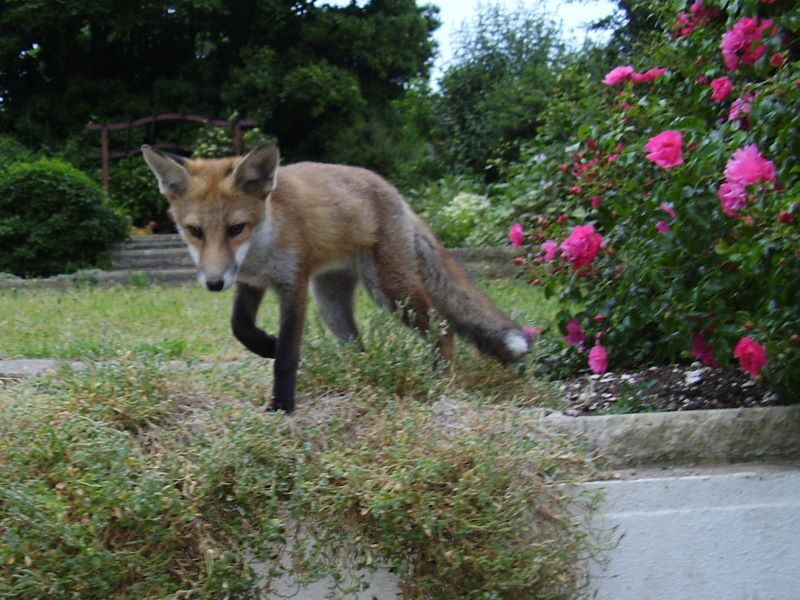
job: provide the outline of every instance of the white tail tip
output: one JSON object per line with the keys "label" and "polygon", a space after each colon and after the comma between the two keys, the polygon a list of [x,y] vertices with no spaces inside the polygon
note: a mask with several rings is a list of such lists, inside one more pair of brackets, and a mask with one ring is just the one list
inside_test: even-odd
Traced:
{"label": "white tail tip", "polygon": [[512,331],[506,334],[504,341],[507,349],[516,358],[530,351],[530,347],[527,337],[522,333],[518,331]]}

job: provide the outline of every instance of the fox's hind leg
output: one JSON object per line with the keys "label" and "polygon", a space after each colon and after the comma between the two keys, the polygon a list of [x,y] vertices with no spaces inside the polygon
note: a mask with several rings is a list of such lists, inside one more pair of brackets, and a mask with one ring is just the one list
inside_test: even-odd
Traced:
{"label": "fox's hind leg", "polygon": [[[394,256],[389,253],[378,250],[371,254],[364,253],[359,259],[359,269],[362,280],[369,294],[379,305],[392,312],[402,310],[401,319],[408,326],[416,329],[425,336],[431,329],[430,317],[436,317],[434,306],[421,278],[412,270],[402,264],[403,256]],[[439,335],[436,346],[447,365],[453,360],[453,334],[449,327]]]}
{"label": "fox's hind leg", "polygon": [[358,331],[354,317],[354,294],[358,279],[354,272],[348,270],[328,271],[312,278],[312,291],[321,317],[330,330],[341,340],[345,342],[356,342],[358,338]]}

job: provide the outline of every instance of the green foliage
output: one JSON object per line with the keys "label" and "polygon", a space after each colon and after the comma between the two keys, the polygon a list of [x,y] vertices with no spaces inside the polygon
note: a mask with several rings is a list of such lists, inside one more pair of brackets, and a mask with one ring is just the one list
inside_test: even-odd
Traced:
{"label": "green foliage", "polygon": [[13,137],[5,135],[0,135],[0,177],[6,171],[11,164],[18,162],[28,162],[33,159],[33,153],[27,148]]}
{"label": "green foliage", "polygon": [[100,187],[83,173],[63,162],[52,160],[40,160],[33,163],[18,163],[11,166],[0,180],[0,270],[23,276],[43,276],[69,272],[96,265],[110,244],[125,238],[127,231],[126,221],[111,210]]}
{"label": "green foliage", "polygon": [[403,598],[572,598],[582,589],[581,560],[596,551],[581,524],[594,499],[569,486],[592,472],[589,463],[566,442],[527,433],[529,424],[511,425],[519,410],[460,402],[431,407],[403,396],[388,396],[370,388],[302,403],[291,420],[261,410],[269,387],[263,364],[257,362],[177,369],[157,356],[124,354],[102,364],[60,369],[53,376],[0,389],[0,597],[163,598],[250,598],[258,584],[254,564],[265,574],[311,579],[332,573],[341,584],[348,568],[394,567],[402,579]]}
{"label": "green foliage", "polygon": [[[234,155],[234,132],[230,129],[206,125],[199,131],[194,143],[193,158],[220,158]],[[257,127],[243,131],[241,142],[241,154],[244,154],[269,141],[268,137],[263,134]],[[231,122],[236,120],[240,117],[235,113],[228,118]]]}
{"label": "green foliage", "polygon": [[[800,153],[795,116],[800,108],[799,71],[796,50],[784,45],[781,31],[764,33],[765,53],[754,65],[740,64],[737,70],[725,70],[720,49],[721,36],[745,15],[771,16],[790,38],[798,33],[799,9],[785,5],[765,6],[757,2],[727,3],[704,2],[704,7],[720,11],[683,36],[662,35],[637,48],[634,66],[638,72],[661,65],[670,71],[650,83],[607,86],[595,82],[603,97],[599,112],[575,103],[576,124],[577,138],[571,146],[551,146],[543,153],[547,158],[520,171],[527,173],[529,186],[543,191],[532,198],[528,221],[531,267],[539,278],[542,269],[539,245],[549,238],[561,244],[575,225],[590,223],[604,238],[604,249],[588,268],[576,270],[562,258],[546,266],[552,275],[541,280],[549,293],[558,295],[562,303],[561,325],[575,317],[589,336],[587,345],[600,333],[613,369],[697,358],[692,346],[703,333],[716,362],[729,363],[738,340],[747,336],[766,347],[768,362],[761,375],[786,401],[795,400],[800,378],[800,311],[796,300],[800,293],[800,238],[798,204],[800,185],[795,159]],[[753,143],[775,167],[778,185],[760,183],[747,187],[748,200],[737,216],[725,215],[718,195],[728,162],[736,151]],[[646,160],[646,141],[666,130],[682,132],[683,163],[668,169]],[[709,80],[728,75],[734,88],[729,98],[713,102]],[[733,102],[752,93],[750,114],[743,119],[729,116]],[[676,18],[664,19],[667,4],[658,4],[658,21],[670,31]],[[586,360],[578,349],[567,351],[572,360]],[[663,206],[670,205],[678,214],[673,218]]]}
{"label": "green foliage", "polygon": [[486,195],[486,186],[480,183],[473,178],[464,176],[449,176],[418,188],[409,192],[409,201],[446,247],[493,245],[501,242],[505,235],[505,225],[515,212],[507,203],[493,203]]}

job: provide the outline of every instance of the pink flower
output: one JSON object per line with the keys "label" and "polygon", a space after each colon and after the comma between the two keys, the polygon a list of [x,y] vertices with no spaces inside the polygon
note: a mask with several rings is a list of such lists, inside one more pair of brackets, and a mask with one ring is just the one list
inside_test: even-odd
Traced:
{"label": "pink flower", "polygon": [[662,168],[671,168],[680,164],[683,162],[682,151],[682,132],[671,130],[667,130],[651,138],[644,147],[649,152],[645,157]]}
{"label": "pink flower", "polygon": [[744,186],[726,181],[722,183],[718,191],[718,195],[724,214],[730,217],[738,217],[738,212],[744,208],[748,199],[746,190]]}
{"label": "pink flower", "polygon": [[775,182],[776,177],[774,164],[762,156],[754,143],[736,151],[728,162],[725,169],[725,175],[728,182],[744,186],[761,182]]}
{"label": "pink flower", "polygon": [[515,223],[510,227],[509,232],[509,237],[512,247],[518,247],[522,245],[524,237],[524,233],[521,224]]}
{"label": "pink flower", "polygon": [[713,349],[706,337],[706,331],[702,332],[693,334],[692,339],[692,343],[690,352],[692,356],[696,358],[706,365],[714,367],[719,366],[713,355]]}
{"label": "pink flower", "polygon": [[551,262],[555,257],[558,250],[558,243],[553,240],[548,240],[542,243],[540,247],[543,253],[543,261],[546,263]]}
{"label": "pink flower", "polygon": [[515,257],[512,259],[512,263],[516,266],[521,266],[523,263],[524,265],[524,259],[521,257]]}
{"label": "pink flower", "polygon": [[726,76],[711,80],[710,85],[713,91],[711,97],[713,101],[718,103],[727,98],[731,91],[733,86],[729,77]]}
{"label": "pink flower", "polygon": [[606,75],[602,82],[607,85],[617,85],[629,79],[634,72],[634,68],[628,65],[626,66],[620,66],[616,67],[606,74]]}
{"label": "pink flower", "polygon": [[780,212],[779,217],[779,222],[787,225],[792,223],[793,218],[791,213],[785,210]]}
{"label": "pink flower", "polygon": [[745,119],[751,113],[751,103],[755,96],[749,92],[744,94],[739,98],[733,101],[728,116],[728,122],[740,119]]}
{"label": "pink flower", "polygon": [[739,361],[741,368],[747,372],[753,377],[757,376],[767,362],[767,356],[766,349],[751,338],[745,337],[740,339],[735,348],[733,354]]}
{"label": "pink flower", "polygon": [[670,218],[674,219],[677,217],[677,213],[672,204],[664,202],[659,205],[658,209],[666,213]]}
{"label": "pink flower", "polygon": [[608,356],[604,347],[598,343],[590,349],[588,359],[588,363],[591,371],[597,374],[604,373],[608,367]]}
{"label": "pink flower", "polygon": [[596,209],[600,207],[602,201],[602,197],[599,195],[593,195],[590,200],[592,209]]}
{"label": "pink flower", "polygon": [[521,328],[522,333],[523,333],[529,341],[533,341],[535,339],[543,333],[544,329],[543,327],[535,327],[525,326]]}
{"label": "pink flower", "polygon": [[666,222],[662,220],[663,221],[658,221],[655,226],[656,228],[662,235],[670,233],[672,231],[670,225]]}
{"label": "pink flower", "polygon": [[775,52],[770,59],[770,64],[775,67],[779,67],[783,65],[785,61],[784,57],[779,53]]}
{"label": "pink flower", "polygon": [[565,342],[573,346],[581,346],[588,336],[583,331],[577,319],[572,319],[566,326],[566,331]]}
{"label": "pink flower", "polygon": [[772,26],[772,19],[766,19],[759,22],[759,17],[744,17],[734,25],[732,29],[723,34],[720,46],[723,56],[724,63],[729,70],[737,70],[740,60],[746,64],[753,65],[766,51],[766,46],[760,42],[764,31]]}
{"label": "pink flower", "polygon": [[571,233],[568,237],[561,245],[562,254],[573,264],[573,268],[577,270],[590,264],[595,258],[601,249],[603,240],[602,236],[598,233],[596,233],[592,225],[580,225],[574,227]]}
{"label": "pink flower", "polygon": [[635,72],[631,74],[631,79],[634,84],[638,84],[655,80],[657,78],[667,72],[667,68],[654,68],[640,74]]}

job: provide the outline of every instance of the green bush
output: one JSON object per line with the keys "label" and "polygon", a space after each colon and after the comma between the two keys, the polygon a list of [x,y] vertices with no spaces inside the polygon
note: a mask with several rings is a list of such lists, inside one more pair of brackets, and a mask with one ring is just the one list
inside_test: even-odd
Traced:
{"label": "green bush", "polygon": [[[596,80],[599,112],[561,110],[585,118],[571,146],[550,149],[546,159],[528,169],[530,187],[548,190],[528,209],[535,213],[528,220],[531,274],[562,300],[561,324],[573,342],[566,354],[583,362],[591,345],[589,368],[601,372],[606,361],[614,369],[697,359],[714,366],[735,360],[758,381],[764,379],[785,401],[795,401],[800,378],[800,266],[798,218],[800,183],[796,162],[800,149],[796,118],[800,105],[800,57],[789,41],[800,31],[800,9],[790,3],[770,5],[752,1],[738,3],[706,2],[676,16],[673,2],[651,4],[665,30],[637,49],[632,65],[613,70],[604,84]],[[721,51],[739,37],[746,38],[735,55]]]}
{"label": "green bush", "polygon": [[34,154],[26,147],[14,138],[10,136],[0,135],[0,174],[4,173],[10,165],[16,162],[22,162],[31,160]]}
{"label": "green bush", "polygon": [[0,270],[23,276],[44,276],[75,271],[81,268],[96,266],[111,243],[124,240],[128,224],[108,206],[101,188],[86,175],[68,164],[54,160],[40,160],[32,163],[19,163],[11,166],[0,180]]}

